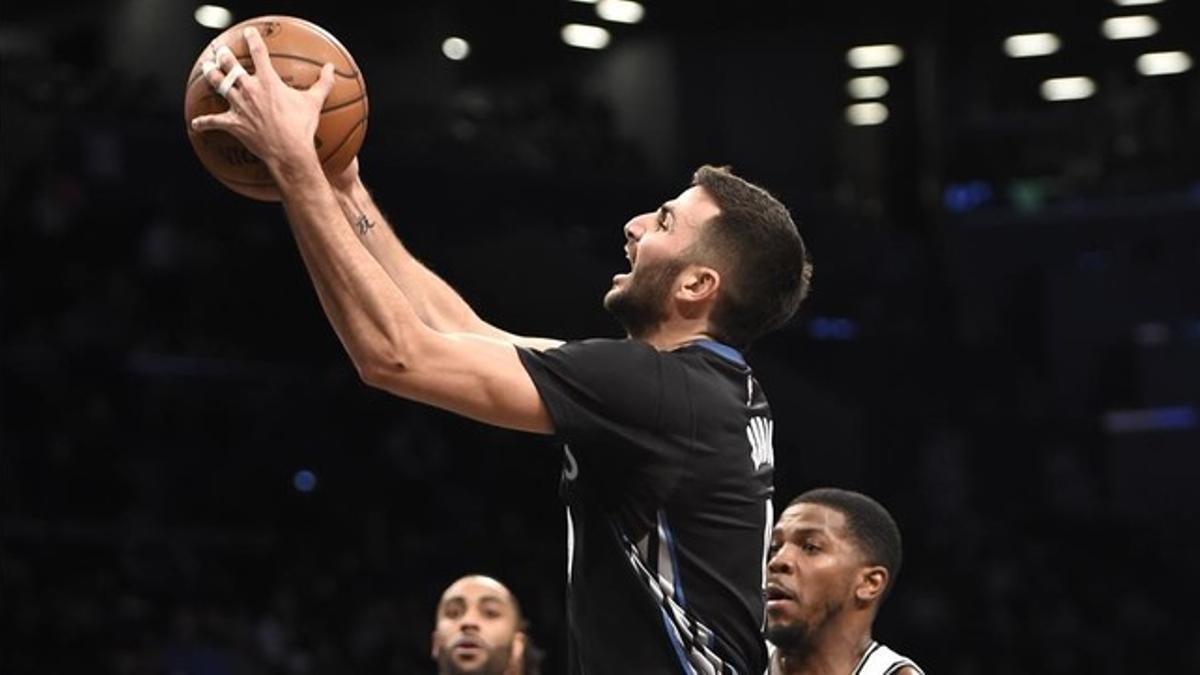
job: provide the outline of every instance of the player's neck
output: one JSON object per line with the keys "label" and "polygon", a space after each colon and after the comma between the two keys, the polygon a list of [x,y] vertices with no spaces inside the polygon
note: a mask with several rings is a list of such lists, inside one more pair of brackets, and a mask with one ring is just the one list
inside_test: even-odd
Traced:
{"label": "player's neck", "polygon": [[700,340],[710,340],[714,339],[707,331],[707,321],[667,321],[651,334],[641,338],[661,351],[669,351]]}
{"label": "player's neck", "polygon": [[770,675],[848,675],[854,671],[872,641],[869,633],[864,634],[858,631],[831,631],[817,637],[814,643],[796,650],[777,649],[773,657],[770,671]]}

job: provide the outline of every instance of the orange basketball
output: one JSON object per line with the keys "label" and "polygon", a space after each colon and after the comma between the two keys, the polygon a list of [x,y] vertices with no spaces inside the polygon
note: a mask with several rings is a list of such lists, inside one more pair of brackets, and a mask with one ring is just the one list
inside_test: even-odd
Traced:
{"label": "orange basketball", "polygon": [[[335,83],[323,107],[314,143],[326,174],[334,174],[345,168],[360,150],[367,129],[368,105],[364,78],[350,54],[333,35],[311,22],[288,16],[263,16],[246,20],[224,31],[216,41],[229,47],[248,73],[253,74],[254,66],[242,31],[252,24],[263,37],[274,67],[284,82],[297,89],[306,89],[316,82],[325,63],[334,63]],[[185,124],[189,138],[200,161],[219,181],[240,194],[264,201],[279,201],[280,195],[266,165],[230,134],[217,130],[196,132],[190,128],[190,120],[197,116],[222,112],[228,109],[228,104],[203,77],[202,63],[213,58],[212,49],[207,45],[196,61],[188,78],[184,106]]]}

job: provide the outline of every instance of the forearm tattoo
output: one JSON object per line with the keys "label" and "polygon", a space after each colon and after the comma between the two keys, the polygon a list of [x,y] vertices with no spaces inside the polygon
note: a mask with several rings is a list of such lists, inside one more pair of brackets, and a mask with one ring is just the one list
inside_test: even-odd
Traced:
{"label": "forearm tattoo", "polygon": [[361,214],[354,223],[360,236],[365,236],[368,230],[374,227],[374,223],[370,220],[366,214]]}

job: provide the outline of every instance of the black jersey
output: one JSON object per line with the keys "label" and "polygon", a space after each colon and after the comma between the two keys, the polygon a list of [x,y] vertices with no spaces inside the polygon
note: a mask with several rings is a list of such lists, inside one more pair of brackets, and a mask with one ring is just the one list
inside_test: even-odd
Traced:
{"label": "black jersey", "polygon": [[705,340],[665,353],[637,340],[588,340],[540,352],[522,349],[520,355],[565,445],[561,492],[567,507],[568,545],[567,549],[569,672],[582,675],[630,675],[644,673],[763,673],[768,661],[762,636],[765,553],[772,525],[773,425],[766,399],[740,354],[725,345]]}

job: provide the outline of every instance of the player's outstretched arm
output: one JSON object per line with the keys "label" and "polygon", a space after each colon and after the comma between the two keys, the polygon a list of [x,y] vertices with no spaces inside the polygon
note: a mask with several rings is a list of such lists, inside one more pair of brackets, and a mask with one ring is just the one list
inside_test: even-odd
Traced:
{"label": "player's outstretched arm", "polygon": [[419,318],[407,298],[340,220],[339,209],[314,154],[304,165],[283,165],[277,177],[293,232],[326,314],[365,382],[403,397],[439,407],[486,423],[524,431],[552,434],[553,426],[537,390],[510,342],[466,333],[448,334],[433,330]]}
{"label": "player's outstretched arm", "polygon": [[[518,430],[551,433],[552,424],[540,396],[511,343],[472,335],[450,335],[433,330],[419,318],[405,295],[349,229],[312,144],[320,109],[332,85],[332,68],[326,65],[318,82],[304,92],[290,88],[275,73],[260,35],[252,28],[245,34],[257,72],[240,78],[236,87],[229,91],[230,111],[193,120],[196,129],[219,129],[233,134],[267,164],[279,188],[295,238],[325,313],[365,382],[407,398],[433,405],[488,423]],[[225,64],[209,73],[209,83],[216,86],[223,77],[219,71],[234,64]]]}
{"label": "player's outstretched arm", "polygon": [[400,240],[365,186],[358,171],[357,157],[342,173],[329,179],[340,207],[355,234],[392,280],[406,294],[419,317],[430,327],[440,331],[473,334],[537,349],[545,349],[562,344],[557,340],[518,336],[502,330],[482,320],[464,299],[452,287],[413,256]]}

